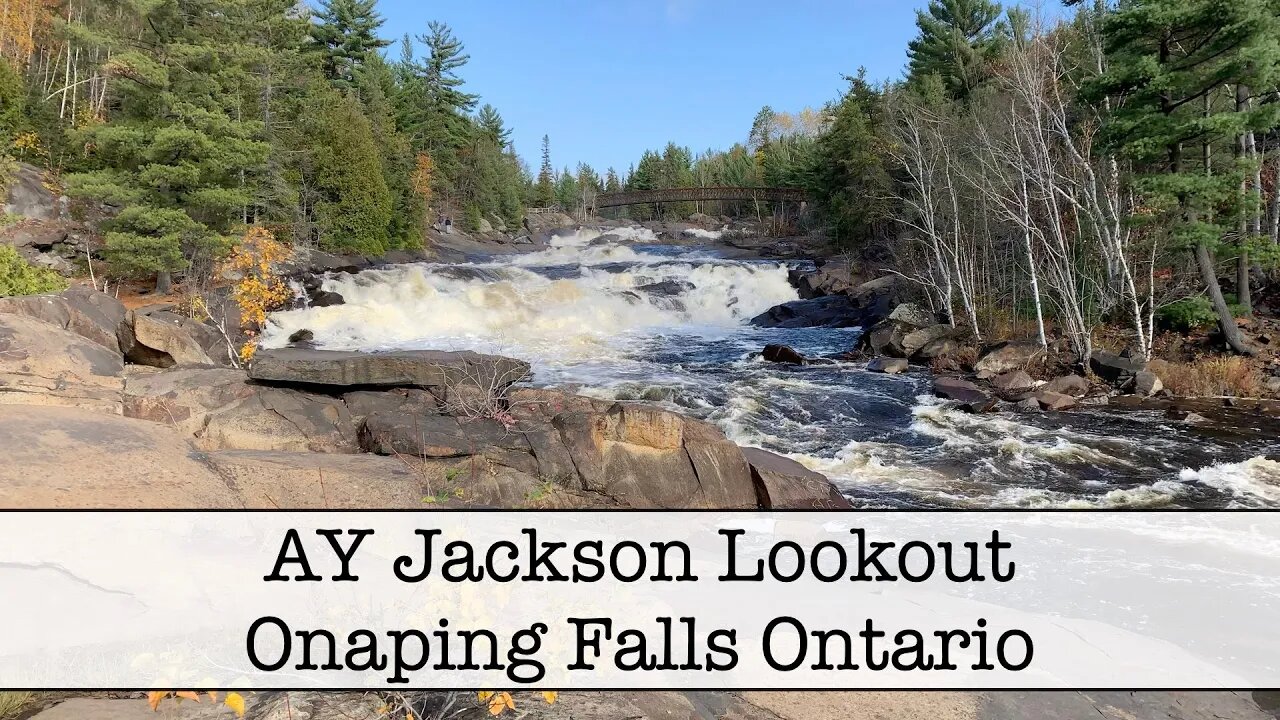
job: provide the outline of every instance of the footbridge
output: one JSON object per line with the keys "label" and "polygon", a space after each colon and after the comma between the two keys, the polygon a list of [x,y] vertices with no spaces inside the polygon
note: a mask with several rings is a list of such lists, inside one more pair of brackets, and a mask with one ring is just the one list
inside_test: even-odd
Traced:
{"label": "footbridge", "polygon": [[597,194],[594,205],[597,209],[642,204],[652,204],[707,201],[732,201],[805,202],[809,199],[804,189],[773,187],[694,187],[647,190],[635,190]]}

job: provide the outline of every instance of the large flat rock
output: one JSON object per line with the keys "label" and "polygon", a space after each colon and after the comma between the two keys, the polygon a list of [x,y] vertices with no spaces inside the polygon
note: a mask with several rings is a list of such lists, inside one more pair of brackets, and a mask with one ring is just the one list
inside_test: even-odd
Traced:
{"label": "large flat rock", "polygon": [[238,508],[242,504],[231,487],[205,461],[182,433],[158,424],[76,408],[15,405],[0,410],[0,508],[70,508],[93,509],[118,508]]}
{"label": "large flat rock", "polygon": [[486,390],[504,388],[526,377],[530,369],[529,364],[520,360],[465,351],[452,352],[448,351],[422,350],[373,353],[285,348],[259,351],[249,369],[250,378],[263,382],[350,387],[373,386],[389,387],[402,386],[447,389],[465,387],[476,387]]}

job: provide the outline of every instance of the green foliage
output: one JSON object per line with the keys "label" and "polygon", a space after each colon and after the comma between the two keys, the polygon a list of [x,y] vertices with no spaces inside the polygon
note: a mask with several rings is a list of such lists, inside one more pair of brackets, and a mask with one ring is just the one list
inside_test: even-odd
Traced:
{"label": "green foliage", "polygon": [[828,131],[818,139],[809,184],[810,189],[831,226],[833,238],[840,247],[862,248],[884,235],[896,212],[900,210],[893,198],[895,190],[891,173],[892,161],[887,150],[893,141],[887,125],[887,113],[882,95],[867,83],[863,69],[856,76],[847,78],[850,85],[838,101],[826,109],[831,121]]}
{"label": "green foliage", "polygon": [[[1182,332],[1200,330],[1214,325],[1219,321],[1210,299],[1201,295],[1176,301],[1157,309],[1156,318],[1159,326],[1167,330]],[[1225,296],[1233,317],[1243,317],[1247,314],[1242,306],[1238,304],[1235,296],[1229,294]]]}
{"label": "green foliage", "polygon": [[13,137],[18,131],[23,123],[25,104],[25,89],[21,77],[5,59],[0,58],[0,152],[7,149]]}
{"label": "green foliage", "polygon": [[62,291],[68,286],[66,280],[50,269],[34,267],[20,256],[14,248],[6,245],[0,245],[0,297],[38,294]]}
{"label": "green foliage", "polygon": [[309,154],[300,164],[302,183],[308,190],[304,201],[314,209],[312,220],[318,245],[323,250],[345,254],[381,255],[390,245],[389,227],[392,214],[392,198],[383,175],[383,169],[371,126],[354,100],[320,83],[311,85],[300,127],[301,135],[308,139]]}
{"label": "green foliage", "polygon": [[1241,213],[1239,189],[1249,166],[1226,157],[1213,158],[1213,145],[1231,144],[1246,130],[1266,131],[1280,124],[1280,105],[1260,102],[1241,109],[1225,93],[1228,86],[1273,87],[1280,78],[1280,21],[1273,0],[1244,0],[1228,3],[1211,0],[1135,0],[1123,4],[1105,18],[1104,35],[1110,71],[1091,86],[1094,98],[1112,97],[1117,101],[1101,136],[1109,147],[1135,163],[1139,170],[1138,185],[1149,211],[1144,217],[1164,228],[1181,246],[1215,246]]}
{"label": "green foliage", "polygon": [[926,11],[917,10],[918,36],[908,44],[909,79],[913,84],[929,76],[938,76],[952,98],[965,98],[988,76],[1006,30],[999,20],[1002,10],[1000,4],[987,0],[930,0]]}
{"label": "green foliage", "polygon": [[310,29],[313,50],[320,55],[324,74],[337,88],[349,88],[354,86],[359,69],[374,57],[379,49],[388,46],[391,42],[378,38],[377,31],[384,21],[375,10],[376,0],[321,0]]}

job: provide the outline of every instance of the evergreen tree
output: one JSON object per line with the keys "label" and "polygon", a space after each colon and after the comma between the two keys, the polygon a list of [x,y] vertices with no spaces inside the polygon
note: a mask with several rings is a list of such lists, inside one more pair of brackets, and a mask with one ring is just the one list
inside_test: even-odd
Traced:
{"label": "evergreen tree", "polygon": [[511,143],[511,131],[505,127],[503,119],[496,109],[491,105],[486,103],[481,108],[477,117],[477,124],[480,130],[486,134],[498,147],[504,148]]}
{"label": "evergreen tree", "polygon": [[302,202],[311,229],[310,236],[318,247],[329,252],[375,256],[384,253],[391,244],[389,230],[393,208],[393,199],[387,187],[372,127],[352,97],[340,93],[317,81],[309,87],[304,112],[299,121],[298,134],[306,140],[306,150],[298,156],[298,182],[304,189]]}
{"label": "evergreen tree", "polygon": [[539,207],[550,207],[556,200],[555,176],[551,161],[549,142],[549,136],[543,135],[541,149],[541,163],[534,193],[534,203]]}
{"label": "evergreen tree", "polygon": [[388,232],[389,248],[420,248],[422,243],[421,231],[424,207],[413,191],[411,179],[415,166],[415,157],[408,140],[397,128],[394,108],[391,99],[396,91],[394,75],[389,65],[378,55],[372,55],[357,75],[357,93],[365,116],[369,122],[374,143],[379,152],[383,177],[392,201],[392,212]]}
{"label": "evergreen tree", "polygon": [[1237,103],[1234,93],[1226,97],[1227,88],[1275,88],[1280,78],[1280,17],[1272,0],[1129,0],[1106,19],[1103,32],[1111,70],[1098,82],[1097,90],[1117,100],[1105,130],[1105,141],[1139,168],[1137,183],[1148,211],[1138,215],[1148,218],[1176,244],[1192,251],[1227,342],[1238,352],[1254,352],[1238,329],[1218,284],[1215,254],[1241,214],[1241,192],[1248,168],[1226,156],[1215,159],[1213,147],[1229,147],[1247,131],[1268,131],[1280,124],[1280,105],[1273,103]]}
{"label": "evergreen tree", "polygon": [[415,150],[429,152],[437,166],[435,193],[447,200],[456,192],[460,165],[459,152],[470,143],[473,126],[468,116],[478,98],[460,89],[464,82],[457,73],[469,60],[462,44],[445,24],[433,21],[429,25],[429,34],[417,36],[417,41],[425,45],[428,55],[421,63],[413,58],[411,46],[406,42],[399,71],[405,80],[398,98],[403,129],[409,134]]}
{"label": "evergreen tree", "polygon": [[883,98],[866,80],[864,68],[856,76],[847,78],[849,86],[838,101],[827,109],[831,122],[829,129],[818,141],[816,150],[819,161],[814,163],[810,189],[831,225],[834,239],[840,246],[864,248],[875,238],[884,236],[897,208],[890,199],[894,191],[890,159],[885,150],[891,142]]}
{"label": "evergreen tree", "polygon": [[339,88],[350,88],[354,86],[358,69],[380,50],[391,42],[378,38],[377,32],[384,21],[375,10],[376,0],[321,0],[310,30],[313,46],[322,58],[322,65],[325,76]]}
{"label": "evergreen tree", "polygon": [[917,11],[918,36],[909,43],[909,81],[915,83],[930,75],[938,75],[952,98],[965,98],[989,74],[991,62],[999,51],[1003,28],[999,21],[1002,10],[1000,5],[992,0],[930,0],[927,11]]}
{"label": "evergreen tree", "polygon": [[163,0],[145,4],[122,4],[120,11],[134,13],[101,30],[102,39],[112,47],[111,71],[116,77],[114,114],[108,123],[87,126],[77,139],[90,150],[93,170],[67,178],[72,194],[126,207],[107,227],[107,256],[118,268],[136,275],[156,274],[158,291],[168,291],[169,273],[196,263],[205,268],[227,245],[234,225],[243,221],[255,197],[252,179],[264,166],[268,148],[260,139],[263,123],[243,116],[241,102],[252,52],[232,33],[242,25],[227,21],[244,7],[230,0]]}

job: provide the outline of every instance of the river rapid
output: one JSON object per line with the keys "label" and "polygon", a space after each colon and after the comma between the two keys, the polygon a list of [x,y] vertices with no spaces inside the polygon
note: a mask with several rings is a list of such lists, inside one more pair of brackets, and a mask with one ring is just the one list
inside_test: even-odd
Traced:
{"label": "river rapid", "polygon": [[1280,507],[1280,443],[1265,420],[1189,425],[1166,420],[1160,412],[1095,408],[1059,413],[964,414],[931,397],[929,373],[919,369],[901,377],[868,373],[860,363],[799,367],[766,363],[756,356],[766,343],[785,343],[811,356],[850,350],[861,330],[754,328],[747,321],[773,305],[797,299],[783,262],[728,260],[715,248],[716,233],[703,231],[704,246],[664,246],[645,228],[580,231],[553,238],[549,248],[526,254],[480,258],[465,264],[416,264],[327,277],[322,288],[343,295],[346,305],[274,313],[263,344],[279,348],[295,330],[310,329],[319,348],[344,350],[469,349],[521,358],[533,363],[535,385],[563,387],[597,397],[651,402],[716,423],[734,441],[783,453],[828,476],[857,506],[907,508],[962,507],[1039,508]]}

